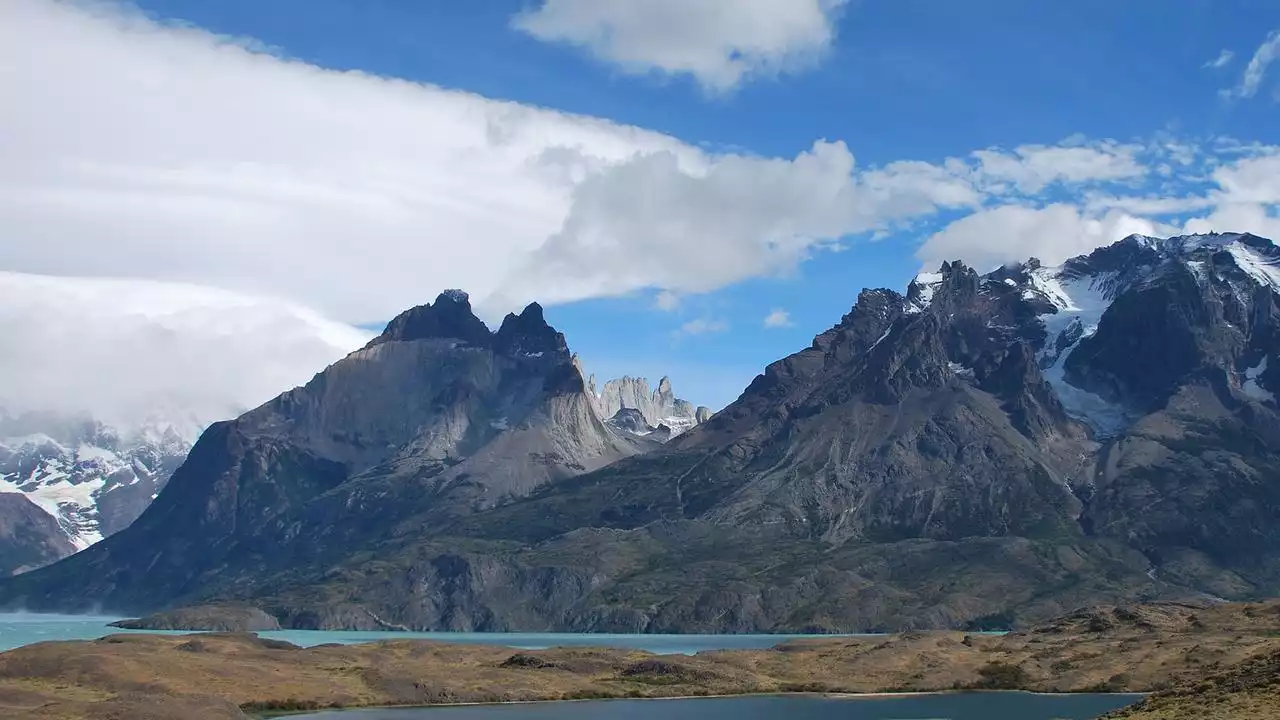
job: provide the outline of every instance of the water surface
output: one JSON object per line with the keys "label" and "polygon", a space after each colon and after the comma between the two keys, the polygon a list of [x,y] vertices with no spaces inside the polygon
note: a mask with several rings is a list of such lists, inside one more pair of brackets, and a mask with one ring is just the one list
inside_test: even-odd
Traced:
{"label": "water surface", "polygon": [[719,699],[611,701],[480,706],[476,707],[335,711],[291,717],[294,720],[774,720],[781,718],[788,720],[1089,720],[1143,699],[1141,695],[1042,695],[1025,693],[997,692],[862,698],[840,698],[759,696]]}
{"label": "water surface", "polygon": [[[841,637],[836,636],[778,635],[634,635],[612,634],[380,632],[284,630],[256,633],[262,637],[283,640],[304,647],[330,643],[353,644],[399,639],[414,639],[465,644],[492,645],[528,650],[570,646],[582,647],[589,646],[643,650],[657,654],[690,654],[712,650],[769,648],[790,640],[811,637]],[[107,616],[80,616],[29,614],[0,614],[0,652],[38,642],[60,640],[90,640],[112,634],[136,632],[151,634],[189,634],[182,632],[132,631],[109,627],[110,623],[124,618]]]}

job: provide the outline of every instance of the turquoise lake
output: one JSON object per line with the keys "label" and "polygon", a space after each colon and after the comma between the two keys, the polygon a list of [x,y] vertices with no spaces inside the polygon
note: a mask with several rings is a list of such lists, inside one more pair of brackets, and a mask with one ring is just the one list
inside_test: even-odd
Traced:
{"label": "turquoise lake", "polygon": [[[530,650],[561,646],[601,646],[642,650],[659,654],[690,654],[710,650],[767,648],[792,639],[811,637],[803,635],[631,635],[532,633],[428,633],[285,630],[256,633],[262,637],[282,640],[305,647],[329,643],[352,644],[397,639],[416,639],[469,644],[495,645]],[[62,640],[88,640],[119,633],[140,632],[155,634],[187,634],[178,632],[130,631],[110,627],[109,623],[123,618],[106,616],[71,616],[24,614],[0,614],[0,652],[38,642]]]}
{"label": "turquoise lake", "polygon": [[712,699],[583,702],[443,708],[343,711],[294,716],[290,720],[728,720],[918,720],[1087,720],[1142,700],[1139,695],[1080,695],[1058,696],[1002,692],[866,698],[774,697],[770,696]]}
{"label": "turquoise lake", "polygon": [[[963,693],[940,695],[834,699],[804,696],[677,700],[555,703],[445,708],[341,711],[291,717],[297,720],[673,720],[711,719],[762,720],[785,717],[789,720],[1088,720],[1142,699],[1135,695],[1079,695],[1057,696],[1020,693]],[[257,633],[264,637],[283,640],[305,647],[328,643],[350,644],[403,638],[533,649],[561,646],[602,646],[643,650],[661,654],[690,654],[709,650],[768,648],[788,640],[815,636],[797,635],[613,635],[607,634],[342,632],[289,630]],[[155,631],[129,631],[108,626],[119,617],[0,614],[0,652],[43,641],[96,639],[111,634]]]}

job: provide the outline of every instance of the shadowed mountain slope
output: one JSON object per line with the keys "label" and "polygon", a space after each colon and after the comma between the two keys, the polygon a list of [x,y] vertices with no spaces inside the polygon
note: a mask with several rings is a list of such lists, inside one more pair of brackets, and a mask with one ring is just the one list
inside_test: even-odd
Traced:
{"label": "shadowed mountain slope", "polygon": [[850,313],[805,349],[770,365],[732,405],[685,433],[640,455],[594,413],[565,347],[533,306],[489,337],[446,296],[421,318],[401,316],[381,338],[303,387],[205,436],[153,508],[105,550],[0,585],[0,602],[63,608],[105,597],[136,611],[210,600],[248,600],[298,627],[648,631],[861,630],[1025,624],[1089,603],[1193,597],[1251,598],[1280,591],[1276,516],[1280,475],[1278,295],[1280,252],[1269,241],[1244,234],[1158,239],[1136,236],[1050,269],[1033,260],[982,274],[957,262],[917,277],[905,291],[864,290]]}

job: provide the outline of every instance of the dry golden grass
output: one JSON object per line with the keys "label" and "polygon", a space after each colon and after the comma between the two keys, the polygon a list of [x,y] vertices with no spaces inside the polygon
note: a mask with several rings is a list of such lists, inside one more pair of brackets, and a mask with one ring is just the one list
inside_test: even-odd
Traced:
{"label": "dry golden grass", "polygon": [[[408,641],[303,649],[246,635],[155,636],[118,635],[91,642],[44,643],[0,654],[0,716],[19,718],[122,718],[149,720],[168,718],[243,718],[241,711],[382,705],[549,700],[595,697],[658,697],[755,693],[925,691],[977,687],[1057,691],[1149,691],[1188,685],[1252,658],[1280,655],[1280,603],[1205,608],[1170,604],[1082,612],[1029,631],[999,637],[946,632],[797,641],[772,650],[711,652],[689,657],[604,649],[558,649],[523,653],[505,648]],[[1149,714],[1131,716],[1147,720],[1190,716]]]}

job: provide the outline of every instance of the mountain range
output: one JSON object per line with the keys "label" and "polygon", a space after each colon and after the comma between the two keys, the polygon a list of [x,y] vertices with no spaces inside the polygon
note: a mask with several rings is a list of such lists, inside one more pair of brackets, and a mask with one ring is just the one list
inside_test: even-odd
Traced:
{"label": "mountain range", "polygon": [[[0,576],[29,571],[80,551],[129,526],[158,495],[174,471],[180,466],[206,424],[190,417],[157,418],[136,427],[113,426],[83,414],[71,416],[52,412],[9,414],[0,409]],[[652,393],[645,378],[625,378],[607,382],[603,392],[594,394],[600,411],[611,405],[617,412],[604,416],[615,430],[661,442],[709,417],[710,411],[676,398],[666,377]],[[645,418],[654,418],[655,426],[646,425]]]}
{"label": "mountain range", "polygon": [[[619,429],[611,391],[597,393],[536,303],[492,332],[473,315],[465,294],[453,291],[395,318],[382,335],[300,387],[242,416],[210,426],[152,505],[129,528],[59,563],[0,583],[3,607],[69,611],[101,606],[129,613],[233,599],[259,606],[290,627],[664,632],[852,631],[1024,625],[1085,604],[1186,597],[1241,599],[1278,594],[1280,535],[1275,522],[1280,474],[1280,336],[1280,248],[1248,233],[1162,238],[1134,236],[1052,268],[1033,260],[981,273],[956,261],[916,278],[905,290],[865,289],[847,315],[803,349],[768,366],[730,406],[661,444]],[[654,427],[645,405],[630,425]]]}
{"label": "mountain range", "polygon": [[[21,536],[6,537],[0,532],[0,574],[6,575],[44,565],[81,550],[130,525],[156,497],[174,470],[179,467],[198,435],[182,424],[160,421],[126,431],[88,417],[29,412],[16,415],[0,414],[0,494],[8,510],[0,510],[0,516],[29,519]],[[20,551],[18,544],[29,546]]]}

